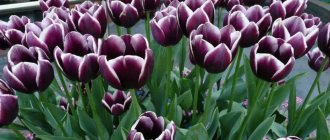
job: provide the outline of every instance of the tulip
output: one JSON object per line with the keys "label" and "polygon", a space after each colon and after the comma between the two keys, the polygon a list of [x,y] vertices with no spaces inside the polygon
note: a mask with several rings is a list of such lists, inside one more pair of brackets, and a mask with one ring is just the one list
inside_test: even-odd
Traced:
{"label": "tulip", "polygon": [[114,94],[109,94],[111,93],[106,92],[102,100],[102,103],[105,108],[112,114],[116,116],[119,116],[128,110],[130,106],[132,100],[131,99],[130,93],[127,94],[127,95],[123,92],[125,91],[117,90],[116,90]]}
{"label": "tulip", "polygon": [[[43,13],[44,18],[42,22],[47,22],[42,24],[45,24],[42,26],[46,26],[48,21],[48,26],[49,24],[50,23],[58,23],[62,24],[66,31],[66,33],[70,31],[75,31],[76,29],[76,28],[71,17],[70,16],[69,9],[64,7],[56,8],[58,7],[51,7],[48,11]],[[49,20],[53,20],[54,21],[49,21]],[[51,19],[48,19],[49,18]]]}
{"label": "tulip", "polygon": [[271,15],[273,20],[275,20],[279,18],[284,19],[286,16],[286,10],[283,4],[280,0],[277,0],[275,1],[271,4],[269,8],[269,12]]}
{"label": "tulip", "polygon": [[7,24],[7,29],[15,29],[20,31],[23,32],[25,31],[25,25],[28,23],[30,23],[30,19],[28,17],[24,16],[21,17],[21,18],[15,15],[13,15],[9,17],[9,20]]}
{"label": "tulip", "polygon": [[83,34],[89,34],[95,37],[96,38],[102,38],[106,31],[107,23],[106,13],[104,7],[96,3],[93,4],[91,1],[85,1],[80,5],[76,5],[76,6],[71,12],[71,17],[75,25],[77,30]]}
{"label": "tulip", "polygon": [[177,12],[175,7],[170,6],[160,11],[156,12],[155,16],[150,22],[151,29],[153,37],[154,37],[155,41],[163,46],[172,46],[176,44],[181,40],[182,36],[182,32],[177,21],[176,12]]}
{"label": "tulip", "polygon": [[207,22],[212,22],[213,24],[214,18],[214,10],[215,12],[214,6],[211,0],[185,0],[185,2],[181,2],[178,7],[177,10],[178,21],[181,28],[185,36],[189,37],[190,33],[200,25]]}
{"label": "tulip", "polygon": [[22,44],[24,37],[24,33],[26,24],[30,23],[30,19],[24,16],[21,17],[21,18],[15,15],[12,16],[11,15],[8,22],[6,22],[0,21],[0,41],[1,49],[4,49],[9,48],[13,45],[18,44]]}
{"label": "tulip", "polygon": [[156,9],[159,5],[160,4],[160,0],[142,0],[145,12],[146,11],[152,11],[156,10]]}
{"label": "tulip", "polygon": [[166,140],[174,140],[174,138],[176,131],[176,127],[173,121],[172,121],[165,127],[165,122],[163,117],[157,117],[157,115],[153,112],[150,111],[143,113],[133,125],[129,134],[127,140],[142,140],[147,139]]}
{"label": "tulip", "polygon": [[323,26],[318,36],[318,45],[319,49],[329,57],[330,57],[330,23],[327,23],[327,24]]}
{"label": "tulip", "polygon": [[98,53],[103,56],[99,57],[100,72],[104,79],[113,87],[120,90],[127,89],[138,89],[143,86],[150,75],[153,67],[153,57],[152,52],[147,41],[145,37],[140,34],[133,35],[124,35],[120,37],[115,35],[111,35],[106,39],[104,40],[102,44],[99,48]]}
{"label": "tulip", "polygon": [[231,25],[237,30],[241,32],[242,36],[249,36],[247,37],[241,38],[240,43],[239,43],[241,47],[249,47],[253,45],[258,42],[258,40],[267,34],[269,28],[270,28],[272,21],[270,14],[266,12],[266,9],[263,9],[260,5],[256,5],[251,7],[247,9],[241,5],[235,5],[231,10],[225,18],[224,21],[224,25]]}
{"label": "tulip", "polygon": [[[59,101],[59,105],[58,103],[59,108],[60,108],[65,111],[71,114],[72,113],[70,107],[70,105],[66,99],[67,98],[61,97]],[[76,104],[76,103],[72,97],[73,105],[75,108]]]}
{"label": "tulip", "polygon": [[262,4],[266,1],[264,0],[242,0],[242,3],[247,6],[260,5],[264,5]]}
{"label": "tulip", "polygon": [[28,50],[25,46],[19,45],[15,45],[8,51],[8,64],[3,68],[4,76],[5,80],[8,82],[9,86],[18,91],[26,93],[32,93],[35,91],[44,91],[50,85],[53,80],[54,76],[54,72],[51,64],[48,60],[46,53],[42,49],[35,47],[30,47]]}
{"label": "tulip", "polygon": [[288,136],[288,137],[276,139],[279,140],[301,140],[299,137],[295,136]]}
{"label": "tulip", "polygon": [[134,7],[134,5],[130,3],[126,4],[120,1],[117,1],[107,0],[107,6],[109,13],[110,16],[113,22],[117,25],[122,26],[126,28],[129,28],[133,26],[138,22],[140,17],[138,9]]}
{"label": "tulip", "polygon": [[320,27],[322,23],[320,18],[318,17],[316,17],[311,14],[303,13],[300,17],[303,19],[305,24],[307,28],[309,28],[315,25],[318,27]]}
{"label": "tulip", "polygon": [[287,0],[283,2],[283,6],[285,7],[286,11],[286,18],[293,16],[300,16],[307,7],[307,0]]}
{"label": "tulip", "polygon": [[224,71],[229,65],[233,59],[235,55],[237,50],[237,46],[241,36],[240,32],[236,31],[232,25],[228,25],[220,29],[210,23],[206,23],[201,25],[195,30],[191,33],[190,38],[190,45],[189,49],[190,55],[190,59],[192,63],[204,68],[210,73],[219,73]]}
{"label": "tulip", "polygon": [[181,2],[185,1],[183,0],[164,0],[165,7],[166,6],[170,6],[177,7],[180,3]]}
{"label": "tulip", "polygon": [[63,7],[61,6],[68,8],[69,8],[69,1],[67,0],[39,0],[39,5],[42,12],[47,11],[49,8],[54,7]]}
{"label": "tulip", "polygon": [[258,77],[266,81],[271,82],[277,82],[283,79],[289,74],[293,67],[295,60],[294,55],[294,51],[292,47],[289,43],[285,43],[284,39],[277,38],[270,36],[264,36],[252,49],[250,55],[250,62],[252,69],[253,73]]}
{"label": "tulip", "polygon": [[17,96],[14,95],[14,92],[8,84],[1,79],[0,80],[0,127],[11,124],[17,116],[18,114],[18,103]]}
{"label": "tulip", "polygon": [[67,34],[64,41],[64,47],[63,51],[58,47],[55,48],[54,52],[54,56],[57,64],[60,68],[63,73],[70,79],[75,81],[79,81],[85,83],[89,82],[90,80],[95,79],[98,75],[99,67],[97,61],[98,57],[96,53],[93,53],[96,48],[96,46],[95,39],[90,35],[82,35],[79,33],[74,31]]}
{"label": "tulip", "polygon": [[[314,71],[318,72],[320,70],[321,66],[325,60],[326,58],[326,56],[318,49],[320,48],[316,48],[311,51],[307,53],[308,60],[308,64]],[[323,71],[328,70],[326,69],[330,67],[330,65],[329,60],[327,64],[326,64],[324,69],[323,70]],[[328,57],[327,59],[329,59]]]}
{"label": "tulip", "polygon": [[296,59],[297,59],[305,55],[314,45],[317,39],[317,36],[319,31],[318,26],[314,25],[308,28],[306,27],[305,23],[302,18],[295,16],[290,17],[284,20],[280,19],[277,19],[273,24],[272,32],[274,37],[283,39],[288,43],[294,48],[294,55]]}

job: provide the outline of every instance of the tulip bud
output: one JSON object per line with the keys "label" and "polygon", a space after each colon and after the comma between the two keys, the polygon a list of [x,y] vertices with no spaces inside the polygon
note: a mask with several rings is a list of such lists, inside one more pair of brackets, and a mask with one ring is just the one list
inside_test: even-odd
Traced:
{"label": "tulip bud", "polygon": [[224,27],[219,30],[219,28],[210,23],[206,23],[201,25],[195,30],[191,33],[190,38],[190,44],[189,51],[191,56],[190,59],[194,65],[196,64],[204,68],[211,73],[219,73],[224,71],[229,65],[233,59],[235,55],[237,50],[237,46],[241,36],[240,32],[236,31],[233,26],[229,25]]}
{"label": "tulip bud", "polygon": [[[326,56],[318,49],[320,48],[316,48],[311,51],[307,53],[308,60],[308,64],[314,71],[318,72],[321,67],[321,66],[325,60]],[[330,67],[329,59],[327,64],[326,64],[324,69],[323,70],[323,71],[328,70],[326,69]]]}
{"label": "tulip bud", "polygon": [[143,86],[148,78],[151,74],[153,66],[153,58],[152,51],[149,47],[149,45],[145,37],[140,34],[133,35],[124,35],[120,37],[115,35],[111,35],[106,39],[104,40],[102,44],[99,48],[98,53],[103,56],[99,57],[100,72],[104,79],[113,87],[120,90],[127,89],[137,89]]}
{"label": "tulip bud", "polygon": [[8,84],[1,79],[0,80],[0,127],[5,126],[3,125],[8,125],[14,121],[18,114],[18,103],[17,96],[14,95],[14,91],[7,85]]}
{"label": "tulip bud", "polygon": [[300,17],[303,19],[307,29],[308,28],[309,28],[315,25],[315,26],[320,27],[322,23],[320,18],[318,17],[314,17],[314,15],[305,13],[303,13]]}
{"label": "tulip bud", "polygon": [[165,122],[163,118],[164,117],[157,117],[155,113],[150,111],[143,113],[133,125],[129,134],[127,140],[142,140],[147,139],[166,140],[174,140],[174,138],[176,131],[176,127],[173,121],[172,121],[165,127]]}
{"label": "tulip bud", "polygon": [[84,83],[88,82],[93,79],[95,79],[98,75],[99,67],[97,61],[98,57],[96,53],[93,53],[96,47],[95,39],[90,35],[82,35],[79,33],[74,31],[67,34],[64,41],[64,49],[63,51],[58,47],[55,49],[54,54],[55,59],[58,65],[62,71],[69,79],[77,81],[80,81]]}
{"label": "tulip bud", "polygon": [[32,93],[35,91],[44,91],[50,85],[53,80],[54,76],[54,72],[51,64],[46,54],[42,49],[34,47],[30,47],[28,50],[25,46],[19,45],[15,45],[8,51],[8,64],[3,69],[5,79],[12,88],[21,92],[28,93]]}
{"label": "tulip bud", "polygon": [[[70,31],[75,31],[76,29],[76,28],[71,17],[70,18],[70,13],[68,8],[62,7],[58,8],[56,7],[52,7],[45,12],[43,14],[44,17],[43,22],[47,22],[47,21],[44,20],[47,20],[52,23],[55,23],[53,22],[62,24],[66,31],[65,33],[69,32]],[[43,23],[43,27],[44,26],[50,25],[46,23]],[[49,19],[53,20],[54,21],[49,21],[50,20]]]}
{"label": "tulip bud", "polygon": [[14,29],[18,30],[22,32],[24,32],[25,29],[25,25],[28,23],[30,23],[30,19],[28,17],[22,16],[21,18],[15,15],[13,15],[9,17],[9,20],[7,24],[7,29]]}
{"label": "tulip bud", "polygon": [[155,16],[150,22],[150,23],[152,34],[154,38],[157,42],[163,46],[172,46],[176,44],[181,40],[182,36],[182,32],[180,28],[177,20],[176,13],[177,12],[176,8],[170,6],[160,11],[156,12]]}
{"label": "tulip bud", "polygon": [[314,45],[317,39],[317,36],[319,31],[318,26],[314,25],[308,28],[306,27],[305,23],[302,18],[296,16],[292,16],[292,17],[286,19],[282,21],[282,19],[277,19],[273,24],[272,33],[274,37],[283,39],[288,43],[294,48],[294,55],[296,59],[297,59],[305,55]]}
{"label": "tulip bud", "polygon": [[276,139],[279,140],[301,140],[299,137],[295,136],[288,136],[288,137]]}
{"label": "tulip bud", "polygon": [[125,91],[117,90],[116,90],[114,94],[111,94],[107,92],[105,93],[103,98],[102,101],[103,106],[112,114],[116,116],[119,116],[128,110],[130,106],[131,102],[131,97],[129,92],[127,95],[123,92]]}
{"label": "tulip bud", "polygon": [[177,7],[180,3],[181,2],[185,1],[183,0],[164,0],[165,7],[166,6],[170,6]]}
{"label": "tulip bud", "polygon": [[76,5],[76,7],[72,10],[71,11],[71,17],[75,25],[77,30],[83,34],[89,34],[95,37],[96,38],[102,38],[105,33],[107,25],[107,21],[105,9],[103,6],[96,3],[93,4],[91,1],[85,1],[80,5]]}
{"label": "tulip bud", "polygon": [[327,23],[327,24],[323,26],[318,36],[318,46],[321,51],[326,55],[329,57],[330,57],[330,23]]}
{"label": "tulip bud", "polygon": [[68,8],[69,8],[69,1],[67,0],[39,0],[39,5],[42,12],[47,11],[49,8],[54,7],[63,7],[61,6]]}
{"label": "tulip bud", "polygon": [[295,60],[294,55],[294,51],[292,47],[289,43],[285,43],[285,41],[284,40],[279,38],[275,38],[271,36],[264,36],[252,49],[250,55],[250,62],[252,69],[252,70],[256,76],[266,81],[271,82],[277,82],[283,79],[289,74],[293,67]]}
{"label": "tulip bud", "polygon": [[307,7],[307,0],[287,0],[283,2],[283,4],[286,10],[286,18],[293,16],[300,16]]}
{"label": "tulip bud", "polygon": [[[59,105],[58,103],[59,108],[60,108],[65,111],[71,114],[72,112],[71,113],[70,105],[66,99],[67,98],[61,97],[59,101]],[[72,97],[73,102],[74,101],[73,105],[75,108],[76,104],[76,103]]]}
{"label": "tulip bud", "polygon": [[192,31],[198,27],[200,25],[207,22],[212,22],[213,24],[214,18],[214,11],[215,11],[213,3],[211,0],[186,0],[185,2],[181,2],[178,7],[177,10],[178,21],[184,35],[188,37]]}
{"label": "tulip bud", "polygon": [[126,4],[120,1],[117,1],[107,0],[107,6],[109,13],[110,16],[113,22],[118,25],[127,28],[129,28],[135,25],[139,20],[140,16],[138,10],[130,3]]}
{"label": "tulip bud", "polygon": [[271,15],[273,20],[275,20],[279,18],[284,19],[286,16],[286,10],[282,2],[278,0],[275,1],[271,4],[269,8],[269,12]]}

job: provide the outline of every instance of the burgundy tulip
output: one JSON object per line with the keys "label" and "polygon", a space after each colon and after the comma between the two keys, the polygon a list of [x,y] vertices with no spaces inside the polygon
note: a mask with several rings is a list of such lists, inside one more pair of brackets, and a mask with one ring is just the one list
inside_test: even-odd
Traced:
{"label": "burgundy tulip", "polygon": [[17,44],[22,44],[22,43],[24,39],[24,33],[26,24],[30,23],[30,19],[24,16],[20,17],[16,16],[17,15],[13,15],[9,17],[9,21],[8,22],[0,21],[0,43],[1,47],[0,48],[3,49],[9,48],[14,45]]}
{"label": "burgundy tulip", "polygon": [[13,15],[9,17],[9,20],[7,24],[7,29],[15,29],[20,31],[23,32],[25,31],[25,25],[28,23],[30,23],[30,19],[29,18],[25,16],[19,17],[15,15]]}
{"label": "burgundy tulip", "polygon": [[163,0],[163,1],[165,5],[166,6],[170,6],[177,7],[180,3],[181,2],[185,1],[183,0]]}
{"label": "burgundy tulip", "polygon": [[[59,108],[60,108],[65,111],[71,114],[72,113],[70,107],[70,105],[66,99],[67,98],[61,97],[59,101],[59,105],[58,103]],[[76,107],[76,103],[72,97],[73,103],[74,101],[73,106]]]}
{"label": "burgundy tulip", "polygon": [[0,127],[11,124],[14,121],[18,114],[18,103],[17,96],[14,95],[14,91],[8,86],[6,82],[1,79],[0,80]]}
{"label": "burgundy tulip", "polygon": [[319,49],[329,57],[330,57],[330,23],[326,23],[328,24],[324,25],[320,31],[319,35],[318,36],[318,45]]}
{"label": "burgundy tulip", "polygon": [[252,70],[256,76],[266,81],[271,82],[277,82],[283,79],[289,74],[293,67],[295,60],[294,55],[294,51],[292,47],[289,43],[284,43],[286,42],[282,39],[273,37],[274,36],[265,36],[253,47],[250,54],[250,58]]}
{"label": "burgundy tulip", "polygon": [[113,22],[118,25],[127,28],[129,28],[133,26],[139,21],[140,17],[138,9],[132,5],[135,3],[129,3],[125,4],[124,2],[118,1],[107,0],[107,6],[109,13],[110,16]]}
{"label": "burgundy tulip", "polygon": [[271,13],[272,18],[274,21],[279,18],[284,19],[286,16],[286,10],[282,2],[283,1],[277,0],[276,0],[270,5],[269,10],[270,15]]}
{"label": "burgundy tulip", "polygon": [[243,5],[249,6],[258,5],[264,5],[262,4],[266,1],[264,0],[242,0]]}
{"label": "burgundy tulip", "polygon": [[287,0],[283,2],[283,4],[286,10],[286,18],[293,16],[300,16],[307,7],[307,0]]}
{"label": "burgundy tulip", "polygon": [[71,16],[77,30],[83,34],[89,34],[95,37],[96,38],[102,38],[106,31],[107,23],[106,12],[104,7],[103,6],[96,3],[92,3],[91,1],[85,1],[80,5],[76,5],[76,6],[71,12]]}
{"label": "burgundy tulip", "polygon": [[42,12],[47,11],[49,8],[54,7],[63,7],[61,6],[68,8],[69,8],[69,1],[67,0],[39,0],[39,5]]}
{"label": "burgundy tulip", "polygon": [[177,9],[178,22],[185,36],[189,37],[190,33],[200,25],[207,22],[212,22],[213,24],[214,18],[214,11],[215,11],[213,3],[211,0],[184,0],[186,1],[180,3]]}
{"label": "burgundy tulip", "polygon": [[67,34],[64,41],[64,47],[63,52],[58,46],[54,51],[54,55],[56,62],[62,71],[69,79],[86,83],[95,78],[98,76],[99,67],[97,61],[98,57],[96,53],[93,53],[96,48],[96,45],[94,37],[90,35],[82,35],[79,33],[74,31]]}
{"label": "burgundy tulip", "polygon": [[290,17],[284,20],[280,19],[277,19],[273,24],[272,32],[274,37],[284,39],[287,43],[291,44],[294,49],[294,55],[296,59],[297,59],[305,55],[314,45],[317,39],[317,36],[319,31],[318,26],[314,25],[310,27],[306,27],[305,23],[302,18],[295,16]]}
{"label": "burgundy tulip", "polygon": [[[308,61],[308,63],[310,67],[311,68],[315,71],[318,72],[320,70],[321,66],[325,60],[326,56],[318,49],[320,48],[316,48],[311,51],[307,53]],[[324,69],[323,70],[323,71],[327,70],[330,66],[329,59],[327,64],[326,64]]]}
{"label": "burgundy tulip", "polygon": [[309,28],[315,25],[318,27],[320,27],[322,23],[320,18],[318,17],[316,17],[311,14],[303,13],[300,17],[303,19],[305,24],[307,28]]}
{"label": "burgundy tulip", "polygon": [[157,117],[157,115],[153,112],[149,111],[144,113],[143,113],[133,125],[129,134],[127,140],[143,140],[147,139],[164,140],[174,140],[174,138],[176,131],[176,127],[173,121],[172,121],[166,126],[165,127],[165,122],[163,117]]}
{"label": "burgundy tulip", "polygon": [[128,110],[130,106],[131,102],[131,97],[129,92],[127,95],[123,92],[125,91],[117,90],[112,94],[107,92],[105,93],[103,98],[102,101],[103,106],[112,114],[116,116],[119,116]]}
{"label": "burgundy tulip", "polygon": [[272,19],[269,13],[267,13],[267,9],[263,9],[260,5],[255,5],[247,9],[241,5],[235,5],[231,10],[225,18],[224,21],[224,25],[233,25],[233,27],[237,30],[241,32],[242,36],[249,36],[241,38],[240,43],[240,47],[249,47],[253,45],[258,42],[258,40],[267,34],[269,28],[270,28],[272,21]]}
{"label": "burgundy tulip", "polygon": [[150,21],[150,23],[152,34],[156,42],[166,47],[167,46],[172,46],[176,44],[181,40],[182,36],[182,32],[180,28],[177,20],[176,13],[177,12],[176,8],[170,6],[160,11],[157,11],[154,18]]}
{"label": "burgundy tulip", "polygon": [[236,53],[239,41],[241,37],[240,32],[236,31],[233,26],[229,25],[224,27],[219,30],[219,28],[210,23],[206,23],[201,25],[195,30],[191,33],[190,38],[190,45],[189,49],[190,55],[190,59],[193,64],[196,64],[204,68],[211,73],[219,73],[224,71],[229,65],[232,61]]}
{"label": "burgundy tulip", "polygon": [[127,89],[138,89],[143,86],[150,75],[153,67],[153,57],[152,52],[147,41],[145,37],[140,34],[133,35],[124,35],[120,37],[115,35],[111,35],[106,39],[104,40],[102,44],[99,48],[98,53],[103,56],[99,57],[100,72],[104,79],[113,87],[120,90]]}
{"label": "burgundy tulip", "polygon": [[8,82],[9,86],[18,91],[26,93],[32,93],[35,91],[44,91],[50,85],[53,80],[54,76],[54,72],[51,63],[47,60],[49,60],[46,54],[42,49],[35,47],[30,47],[29,49],[24,46],[20,45],[15,45],[8,51],[8,64],[3,68],[4,76],[5,80]]}
{"label": "burgundy tulip", "polygon": [[160,4],[160,0],[142,0],[145,12],[146,11],[152,11],[156,10],[156,9]]}
{"label": "burgundy tulip", "polygon": [[[50,25],[49,24],[50,23],[58,23],[62,24],[66,31],[66,33],[70,31],[75,31],[76,29],[76,28],[72,19],[70,16],[70,12],[68,8],[62,7],[58,8],[56,7],[52,7],[45,12],[43,14],[44,17],[43,22],[47,22],[42,24],[42,26]],[[49,21],[51,19],[54,21]],[[46,19],[49,18],[51,18],[50,19]],[[49,20],[47,21],[44,20]],[[48,22],[48,24],[46,23]]]}

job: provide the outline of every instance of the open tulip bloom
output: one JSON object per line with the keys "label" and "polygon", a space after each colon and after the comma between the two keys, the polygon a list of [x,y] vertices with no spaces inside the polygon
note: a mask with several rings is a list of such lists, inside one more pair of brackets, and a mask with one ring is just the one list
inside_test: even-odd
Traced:
{"label": "open tulip bloom", "polygon": [[[23,16],[11,15],[8,20],[0,21],[0,50],[9,49],[0,84],[0,139],[9,140],[19,139],[62,140],[256,140],[269,139],[273,140],[330,139],[330,133],[328,129],[330,109],[330,82],[329,78],[330,56],[330,23],[322,24],[323,15],[306,13],[307,0],[273,0],[269,2],[264,0],[122,0],[84,1],[75,5],[69,5],[70,0],[39,0],[42,19],[36,20]],[[127,34],[121,32],[122,27],[127,29]],[[297,70],[307,70],[297,75]],[[228,11],[223,17],[224,7]],[[142,23],[146,32],[140,29]],[[217,26],[212,22],[217,18]],[[300,85],[302,80],[308,84]],[[310,69],[301,68],[302,64]],[[306,74],[309,79],[302,79]]]}

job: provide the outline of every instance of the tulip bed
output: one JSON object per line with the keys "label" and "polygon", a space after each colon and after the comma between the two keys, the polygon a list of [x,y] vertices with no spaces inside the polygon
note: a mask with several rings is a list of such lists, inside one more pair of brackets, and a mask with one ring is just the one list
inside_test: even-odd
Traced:
{"label": "tulip bed", "polygon": [[[330,24],[322,23],[319,18],[303,12],[307,6],[307,0],[293,0],[273,1],[266,6],[264,0],[143,0],[108,0],[100,2],[86,1],[70,9],[68,0],[39,0],[41,10],[44,18],[40,21],[32,21],[26,17],[11,16],[7,22],[0,20],[0,49],[9,49],[7,56],[8,63],[3,69],[3,80],[0,79],[0,127],[9,131],[0,132],[0,139],[37,140],[118,140],[122,139],[133,140],[155,139],[160,140],[261,140],[265,139],[292,140],[314,138],[318,140],[330,140],[330,135],[326,119],[330,113],[330,85],[325,89],[320,88],[319,80],[323,72],[329,68],[330,44]],[[298,98],[296,80],[306,75],[302,73],[294,76],[288,76],[294,66],[296,60],[304,56],[308,57],[308,64],[312,70],[307,73],[317,72],[316,76],[304,99]],[[145,20],[145,32],[133,34],[131,30],[141,20]],[[115,23],[116,33],[109,32],[109,20]]]}

